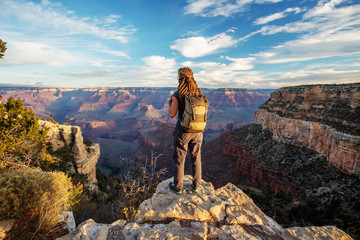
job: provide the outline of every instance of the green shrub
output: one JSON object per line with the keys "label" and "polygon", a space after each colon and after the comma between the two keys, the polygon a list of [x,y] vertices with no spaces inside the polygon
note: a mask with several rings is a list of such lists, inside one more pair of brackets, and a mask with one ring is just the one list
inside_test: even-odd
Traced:
{"label": "green shrub", "polygon": [[61,214],[76,204],[78,198],[82,191],[82,185],[73,186],[71,179],[61,172],[46,172],[36,169],[25,169],[21,170],[15,170],[2,173],[0,177],[0,219],[13,218],[18,220],[33,219],[37,221],[37,230],[51,230],[60,220]]}
{"label": "green shrub", "polygon": [[1,102],[1,95],[0,98],[0,170],[3,169],[9,170],[10,169],[33,166],[38,167],[44,167],[56,161],[46,152],[46,132],[41,130],[39,126],[38,119],[30,108],[25,107],[23,102],[19,99],[16,100],[10,96],[6,104]]}
{"label": "green shrub", "polygon": [[74,156],[71,152],[71,150],[70,146],[65,146],[61,148],[60,148],[55,151],[48,147],[48,151],[52,156],[56,157],[57,161],[49,166],[49,169],[59,171],[65,172],[69,172],[71,169],[71,167],[75,165],[75,160]]}
{"label": "green shrub", "polygon": [[47,121],[55,124],[59,124],[60,123],[56,121],[51,117],[47,119]]}

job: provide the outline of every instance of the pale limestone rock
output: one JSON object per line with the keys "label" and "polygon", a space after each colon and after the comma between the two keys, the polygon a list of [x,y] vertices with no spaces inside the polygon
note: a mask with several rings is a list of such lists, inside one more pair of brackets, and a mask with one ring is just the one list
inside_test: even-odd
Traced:
{"label": "pale limestone rock", "polygon": [[13,226],[15,222],[15,220],[13,219],[8,219],[6,220],[0,221],[0,239],[2,239],[6,236],[6,232],[10,230]]}
{"label": "pale limestone rock", "polygon": [[141,224],[133,223],[127,224],[124,228],[122,232],[126,240],[135,240],[158,239],[166,239],[171,240],[175,239],[192,240],[197,240],[206,239],[207,231],[207,224],[205,223],[196,222],[192,223],[188,226],[182,226],[178,221],[174,221],[168,224]]}
{"label": "pale limestone rock", "polygon": [[88,239],[93,240],[111,240],[120,239],[130,240],[163,239],[171,240],[180,239],[189,240],[214,239],[231,240],[235,239],[260,240],[308,240],[312,239],[317,240],[352,240],[346,233],[335,227],[313,227],[284,229],[272,219],[264,214],[253,202],[250,198],[234,185],[230,184],[216,190],[213,188],[212,184],[202,181],[198,193],[191,192],[192,177],[188,175],[184,179],[184,191],[182,195],[178,195],[171,191],[168,186],[172,179],[167,179],[159,184],[153,196],[141,204],[135,222],[127,223],[123,221],[117,222],[111,225],[99,225],[90,220],[80,225],[76,231],[67,238],[61,238],[60,240]]}
{"label": "pale limestone rock", "polygon": [[344,232],[341,230],[333,226],[329,226],[319,227],[314,226],[312,227],[307,227],[301,228],[299,227],[289,228],[285,230],[293,236],[295,236],[299,239],[304,240],[316,240],[314,239],[331,240],[335,239],[338,240],[352,240],[352,238]]}
{"label": "pale limestone rock", "polygon": [[83,138],[82,133],[80,127],[76,126],[64,125],[56,124],[47,121],[39,120],[40,128],[45,129],[47,132],[46,138],[48,143],[50,143],[53,149],[56,150],[63,147],[67,145],[71,147],[71,152],[74,156],[76,162],[74,167],[78,173],[87,175],[91,185],[86,187],[90,188],[94,188],[94,183],[97,183],[96,176],[96,165],[98,160],[100,156],[100,148],[99,144],[94,144],[88,148],[83,142]]}
{"label": "pale limestone rock", "polygon": [[229,224],[262,224],[275,229],[281,229],[281,226],[273,221],[270,222],[268,217],[256,206],[250,198],[234,185],[230,183],[223,187],[215,190],[212,185],[202,180],[199,189],[199,193],[195,194],[191,192],[192,176],[186,175],[184,181],[184,188],[185,194],[178,195],[170,191],[168,186],[172,179],[165,180],[159,184],[156,191],[153,195],[151,199],[146,200],[140,205],[138,214],[135,217],[138,222],[155,221],[160,221],[168,219],[176,219],[200,221],[220,221],[224,220]]}
{"label": "pale limestone rock", "polygon": [[67,211],[63,213],[60,218],[61,221],[65,221],[66,223],[66,227],[70,233],[74,231],[76,228],[75,219],[73,213],[74,212],[68,211]]}
{"label": "pale limestone rock", "polygon": [[74,137],[72,151],[74,154],[76,160],[81,160],[87,157],[87,152],[85,144],[83,143],[83,139],[80,127],[72,127],[71,130],[71,135]]}
{"label": "pale limestone rock", "polygon": [[[80,224],[74,232],[59,238],[56,240],[84,240],[82,239],[91,240],[106,240],[107,238],[107,232],[112,225],[106,224],[99,224],[95,222],[91,219],[88,219],[88,220]],[[116,225],[119,222],[115,222]]]}

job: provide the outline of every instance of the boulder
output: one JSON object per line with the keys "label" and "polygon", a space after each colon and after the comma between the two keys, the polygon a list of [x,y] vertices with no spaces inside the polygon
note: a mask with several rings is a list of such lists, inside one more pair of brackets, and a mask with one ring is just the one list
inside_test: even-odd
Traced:
{"label": "boulder", "polygon": [[6,234],[6,232],[10,230],[14,225],[15,221],[14,219],[8,219],[0,221],[0,239],[1,239],[5,238]]}

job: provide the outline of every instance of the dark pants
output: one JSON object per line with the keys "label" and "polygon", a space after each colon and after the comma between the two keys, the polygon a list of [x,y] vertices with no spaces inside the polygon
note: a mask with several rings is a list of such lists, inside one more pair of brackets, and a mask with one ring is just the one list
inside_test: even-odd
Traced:
{"label": "dark pants", "polygon": [[174,172],[174,184],[177,189],[182,189],[183,185],[184,171],[186,155],[189,147],[192,166],[192,170],[193,182],[194,186],[199,186],[201,179],[201,147],[203,139],[203,133],[185,133],[178,129],[174,133],[174,145],[173,158],[176,165]]}

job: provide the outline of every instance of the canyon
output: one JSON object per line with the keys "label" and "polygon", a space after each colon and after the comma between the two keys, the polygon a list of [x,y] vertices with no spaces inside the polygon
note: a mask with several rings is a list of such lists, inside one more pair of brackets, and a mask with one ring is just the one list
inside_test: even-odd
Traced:
{"label": "canyon", "polygon": [[[314,225],[334,225],[344,230],[352,236],[359,237],[360,203],[359,155],[360,143],[360,83],[353,84],[297,86],[278,89],[270,95],[270,91],[253,91],[238,89],[219,89],[202,91],[208,96],[211,108],[202,152],[203,172],[203,179],[213,184],[215,188],[221,188],[231,183],[239,187],[253,199],[255,204],[282,226],[287,227]],[[176,120],[167,118],[166,101],[174,89],[168,88],[155,89],[151,88],[85,89],[29,89],[26,94],[8,89],[0,89],[4,99],[10,96],[19,97],[26,101],[28,106],[39,109],[44,117],[52,117],[58,121],[67,121],[81,127],[85,136],[100,142],[102,151],[113,153],[117,151],[118,156],[125,153],[141,162],[152,153],[158,154],[156,165],[157,169],[166,168],[170,171],[166,177],[171,177],[172,161],[172,133]],[[99,162],[98,167],[107,174],[117,174],[113,167],[120,169],[122,166],[111,160],[116,155],[109,155],[110,161]],[[185,173],[191,174],[190,162],[187,158]],[[38,96],[48,96],[47,100]]]}
{"label": "canyon", "polygon": [[[174,126],[176,118],[170,119],[167,112],[167,100],[177,88],[85,88],[81,89],[61,88],[30,88],[4,87],[0,89],[0,94],[5,102],[10,96],[22,100],[26,106],[31,107],[38,117],[45,119],[51,118],[60,123],[67,122],[74,126],[80,126],[84,136],[92,141],[100,144],[102,151],[98,166],[105,172],[110,172],[101,165],[105,156],[114,167],[121,167],[118,160],[122,157],[135,158],[146,153],[153,143],[148,144],[145,138],[152,131],[165,124]],[[207,96],[210,103],[207,128],[204,138],[209,141],[216,138],[223,132],[231,129],[240,124],[252,122],[254,118],[253,112],[268,99],[272,90],[222,89],[209,89],[203,88],[203,93]]]}

